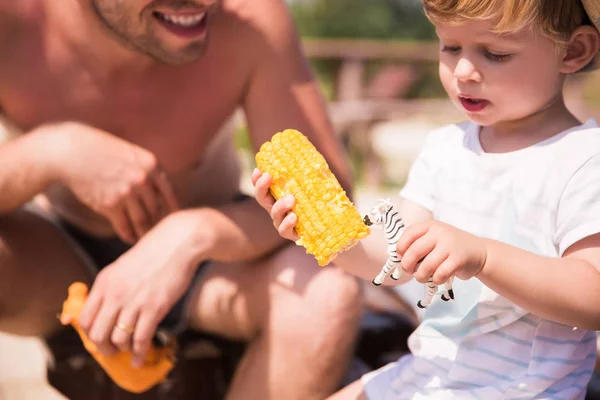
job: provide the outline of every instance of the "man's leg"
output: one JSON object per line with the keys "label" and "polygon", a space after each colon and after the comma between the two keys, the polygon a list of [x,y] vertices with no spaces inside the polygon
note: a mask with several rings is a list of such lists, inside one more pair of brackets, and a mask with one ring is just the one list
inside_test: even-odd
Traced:
{"label": "man's leg", "polygon": [[306,255],[303,248],[290,244],[273,256],[249,265],[216,264],[200,284],[192,300],[191,323],[193,328],[249,341],[248,349],[237,370],[227,399],[261,400],[276,399],[322,400],[337,389],[350,360],[357,335],[362,305],[359,281],[334,267],[319,267],[311,256]]}
{"label": "man's leg", "polygon": [[357,380],[343,389],[331,396],[326,399],[329,400],[369,400],[364,392],[364,388],[363,384],[361,380]]}
{"label": "man's leg", "polygon": [[67,295],[68,286],[75,281],[90,282],[89,270],[65,238],[55,226],[37,215],[22,209],[9,215],[0,216],[0,331],[21,335],[43,336],[51,333],[59,327],[57,315],[61,311],[62,303]]}

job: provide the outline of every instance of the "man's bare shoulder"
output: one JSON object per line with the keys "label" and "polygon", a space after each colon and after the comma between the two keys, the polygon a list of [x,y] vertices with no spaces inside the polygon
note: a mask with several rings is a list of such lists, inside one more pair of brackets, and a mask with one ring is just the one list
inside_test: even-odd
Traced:
{"label": "man's bare shoulder", "polygon": [[44,23],[45,11],[44,1],[36,0],[22,0],[18,1],[4,0],[0,0],[0,53],[5,55],[8,50],[7,47],[13,47],[18,46],[22,39],[27,35],[31,35],[32,31],[39,30]]}
{"label": "man's bare shoulder", "polygon": [[22,0],[18,1],[6,0],[0,0],[0,31],[4,31],[5,28],[25,23],[42,22],[44,11],[44,2],[37,0]]}
{"label": "man's bare shoulder", "polygon": [[[9,0],[0,0],[0,59],[6,60],[10,58],[11,51],[19,40],[21,33],[25,31],[29,21],[33,22],[34,20],[31,15],[36,8],[35,5],[36,1],[34,0],[13,1]],[[3,111],[2,103],[0,101],[0,117],[2,117]],[[0,125],[0,134],[3,129]],[[0,74],[2,70],[0,67]]]}
{"label": "man's bare shoulder", "polygon": [[270,48],[270,50],[283,49],[290,45],[289,39],[295,37],[296,33],[294,23],[288,8],[283,0],[255,0],[251,1],[243,0],[224,0],[222,4],[223,18],[232,26],[236,26],[239,28],[233,32],[243,34],[247,41],[251,41],[255,52],[266,48]]}

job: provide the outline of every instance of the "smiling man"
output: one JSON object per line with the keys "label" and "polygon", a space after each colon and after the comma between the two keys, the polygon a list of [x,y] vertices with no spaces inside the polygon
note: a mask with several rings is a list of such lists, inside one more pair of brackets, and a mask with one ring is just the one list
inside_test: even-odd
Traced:
{"label": "smiling man", "polygon": [[303,131],[325,156],[342,184],[350,191],[350,176],[340,147],[334,136],[318,88],[301,51],[293,22],[282,0],[60,0],[0,0],[0,114],[19,128],[21,134],[0,147],[0,330],[23,335],[47,335],[58,329],[56,318],[71,282],[81,280],[93,285],[80,324],[105,354],[120,349],[132,349],[139,364],[157,328],[175,333],[188,327],[250,342],[229,392],[230,399],[322,399],[336,388],[345,370],[355,335],[361,306],[357,281],[334,268],[320,268],[301,248],[285,243],[262,208],[252,199],[239,195],[240,163],[227,122],[238,107],[244,110],[254,150],[276,132],[289,127]]}

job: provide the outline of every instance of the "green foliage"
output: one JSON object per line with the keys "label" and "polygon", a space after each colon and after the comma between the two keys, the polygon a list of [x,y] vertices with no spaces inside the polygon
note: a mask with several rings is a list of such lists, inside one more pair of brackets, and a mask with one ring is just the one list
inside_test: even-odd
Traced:
{"label": "green foliage", "polygon": [[341,63],[341,60],[327,59],[315,60],[314,58],[310,63],[322,91],[326,99],[330,101],[335,98],[335,85],[333,78]]}
{"label": "green foliage", "polygon": [[292,2],[291,7],[300,35],[308,37],[333,38],[405,39],[433,39],[435,35],[434,29],[424,15],[419,2],[415,0],[311,0]]}
{"label": "green foliage", "polygon": [[234,143],[237,149],[243,150],[251,152],[253,151],[251,143],[250,144],[249,133],[246,124],[240,124],[235,127],[234,136]]}
{"label": "green foliage", "polygon": [[[423,13],[421,3],[417,0],[292,0],[290,5],[298,31],[302,37],[311,38],[371,39],[380,40],[436,40],[435,30]],[[443,97],[445,94],[437,76],[437,64],[423,63],[417,67],[421,70],[421,78],[414,85],[407,97],[417,98]],[[310,62],[322,90],[328,100],[333,100],[335,95],[335,78],[342,59],[311,59]],[[383,65],[390,60],[373,60],[367,63],[366,80]]]}
{"label": "green foliage", "polygon": [[406,96],[409,99],[414,99],[421,98],[419,99],[436,98],[445,98],[447,95],[439,79],[438,64],[424,63],[417,65],[420,71],[421,77],[413,86]]}
{"label": "green foliage", "polygon": [[600,110],[600,70],[595,70],[595,71],[583,73],[579,76],[572,77],[571,80],[581,79],[585,80],[583,84],[581,84],[583,98],[586,102],[589,107],[595,110]]}

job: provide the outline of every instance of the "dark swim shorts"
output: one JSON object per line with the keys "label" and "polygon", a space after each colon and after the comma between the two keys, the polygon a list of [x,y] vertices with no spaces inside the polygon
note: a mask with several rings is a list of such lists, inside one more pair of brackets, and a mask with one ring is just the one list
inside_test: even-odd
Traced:
{"label": "dark swim shorts", "polygon": [[[78,246],[87,256],[97,269],[94,273],[96,273],[112,263],[131,248],[132,246],[124,242],[117,237],[105,238],[97,238],[85,232],[73,225],[63,219],[55,221],[63,230]],[[186,316],[188,303],[192,295],[192,290],[196,284],[210,268],[212,261],[205,261],[199,265],[189,288],[173,307],[159,325],[159,330],[169,335],[177,335],[187,328],[187,323]],[[240,202],[253,198],[240,192],[233,200],[233,202]]]}
{"label": "dark swim shorts", "polygon": [[[83,231],[65,220],[61,220],[59,223],[63,229],[70,237],[87,255],[97,269],[96,273],[114,262],[122,255],[129,250],[132,246],[124,242],[117,237],[103,238],[97,238]],[[170,335],[175,335],[180,333],[187,327],[186,322],[186,306],[192,295],[191,291],[195,286],[195,284],[209,268],[211,261],[206,261],[200,264],[193,278],[192,283],[188,289],[172,308],[159,325],[159,330],[163,330]]]}

